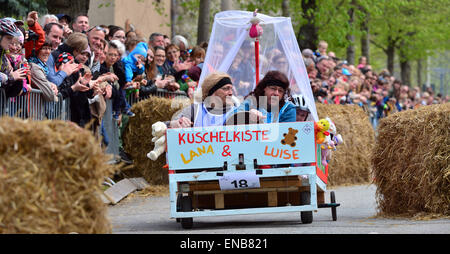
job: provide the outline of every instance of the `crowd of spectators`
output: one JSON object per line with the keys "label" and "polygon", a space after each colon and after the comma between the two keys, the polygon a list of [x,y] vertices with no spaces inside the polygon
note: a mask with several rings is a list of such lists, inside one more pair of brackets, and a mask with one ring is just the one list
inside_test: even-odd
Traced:
{"label": "crowd of spectators", "polygon": [[[105,100],[112,99],[113,118],[123,127],[128,117],[134,117],[126,97],[143,98],[159,90],[181,93],[192,98],[194,91],[198,85],[207,49],[207,43],[192,47],[183,36],[177,35],[172,38],[160,33],[153,33],[148,38],[135,30],[128,23],[123,27],[115,25],[91,25],[87,15],[80,15],[73,18],[63,14],[39,16],[37,12],[33,11],[28,14],[25,22],[11,18],[0,18],[1,53],[0,86],[4,90],[7,97],[13,97],[28,93],[32,88],[41,90],[43,99],[49,102],[54,102],[61,98],[70,98],[71,120],[82,127],[94,122],[93,129],[96,134],[104,134],[102,121],[105,111]],[[338,59],[333,52],[327,52],[328,46],[325,41],[321,41],[316,52],[306,48],[302,52],[316,102],[331,104],[355,104],[364,108],[375,128],[379,119],[395,112],[414,108],[423,105],[447,102],[449,97],[444,98],[430,89],[423,91],[419,88],[404,84],[386,70],[375,72],[367,62],[365,57],[361,57],[357,66],[348,64],[347,61]]]}
{"label": "crowd of spectators", "polygon": [[360,57],[356,66],[350,64],[345,60],[338,59],[333,51],[328,51],[328,45],[326,41],[320,41],[316,51],[309,49],[303,49],[302,54],[305,65],[307,69],[312,89],[316,102],[327,104],[353,104],[361,106],[368,115],[374,128],[376,128],[380,118],[386,117],[390,114],[401,111],[416,108],[421,106],[448,102],[450,97],[435,92],[430,86],[423,90],[418,86],[414,86],[404,83],[395,77],[386,69],[378,71],[373,70],[372,66],[368,64],[365,56]]}
{"label": "crowd of spectators", "polygon": [[65,14],[40,16],[35,10],[27,14],[26,22],[9,17],[0,19],[1,60],[0,87],[8,98],[27,94],[33,89],[39,89],[42,93],[42,99],[49,103],[55,103],[60,99],[70,98],[70,120],[82,127],[91,126],[95,134],[104,137],[104,143],[107,139],[102,122],[106,108],[106,100],[112,100],[113,116],[121,127],[127,122],[125,118],[134,116],[127,98],[132,97],[140,99],[160,90],[182,94],[191,97],[199,79],[207,48],[197,46],[192,48],[182,35],[174,36],[171,40],[166,34],[154,33],[147,38],[138,32],[127,22],[124,27],[113,25],[91,25],[87,15],[79,15],[73,18]]}

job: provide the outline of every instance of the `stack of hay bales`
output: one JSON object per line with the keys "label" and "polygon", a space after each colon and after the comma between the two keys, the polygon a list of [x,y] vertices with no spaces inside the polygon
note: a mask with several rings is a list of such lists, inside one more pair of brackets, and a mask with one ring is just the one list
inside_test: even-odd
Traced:
{"label": "stack of hay bales", "polygon": [[107,163],[109,157],[104,154],[99,143],[89,131],[81,129],[72,123],[60,121],[25,121],[18,119],[3,117],[0,120],[0,233],[10,234],[14,233],[59,234],[75,232],[80,233],[111,233],[111,226],[106,214],[107,208],[100,197],[101,191],[101,184],[106,176],[112,175],[113,170]]}
{"label": "stack of hay bales", "polygon": [[171,99],[152,96],[147,99],[134,104],[131,110],[135,113],[135,117],[130,118],[127,129],[124,131],[123,138],[124,150],[132,157],[134,164],[134,169],[126,171],[128,176],[142,176],[149,183],[155,185],[168,184],[168,169],[162,168],[166,163],[165,152],[155,161],[151,160],[145,155],[154,148],[154,143],[151,142],[152,137],[152,125],[159,121],[163,122],[170,121],[173,115],[178,111],[191,103],[190,99],[179,99],[177,98]]}
{"label": "stack of hay bales", "polygon": [[344,105],[324,104],[316,103],[317,112],[320,119],[328,117],[335,123],[337,129],[337,133],[342,135],[345,143],[338,146],[336,151],[332,151],[332,157],[329,163],[329,172],[328,185],[361,184],[367,183],[372,180],[371,175],[371,153],[375,143],[375,133],[371,125],[367,114],[358,105]]}
{"label": "stack of hay bales", "polygon": [[380,121],[379,132],[373,156],[375,183],[377,187],[377,201],[381,215],[392,216],[412,216],[420,214],[431,214],[450,215],[450,103],[437,105],[425,106],[415,110],[410,110],[394,114]]}

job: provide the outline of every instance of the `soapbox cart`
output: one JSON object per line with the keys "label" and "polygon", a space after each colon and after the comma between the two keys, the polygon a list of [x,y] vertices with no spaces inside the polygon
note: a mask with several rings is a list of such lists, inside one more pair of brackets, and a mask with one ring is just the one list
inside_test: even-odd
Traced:
{"label": "soapbox cart", "polygon": [[313,212],[321,208],[331,208],[333,221],[337,219],[336,210],[337,205],[334,192],[330,192],[330,203],[325,203],[325,196],[328,171],[328,167],[321,165],[321,148],[315,141],[314,122],[258,124],[213,127],[167,129],[167,159],[169,167],[170,207],[171,218],[176,218],[186,230],[193,227],[193,217],[218,216],[268,213],[300,212],[301,223],[307,224],[313,222]]}

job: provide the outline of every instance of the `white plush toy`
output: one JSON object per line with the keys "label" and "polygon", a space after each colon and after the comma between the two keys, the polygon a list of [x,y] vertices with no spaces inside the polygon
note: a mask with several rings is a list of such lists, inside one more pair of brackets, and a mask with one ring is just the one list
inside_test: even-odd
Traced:
{"label": "white plush toy", "polygon": [[166,138],[165,134],[167,129],[167,126],[162,122],[156,122],[156,123],[152,125],[152,133],[153,139],[152,137],[152,142],[155,143],[154,149],[147,154],[147,157],[152,160],[155,161],[161,154],[165,152],[166,148]]}

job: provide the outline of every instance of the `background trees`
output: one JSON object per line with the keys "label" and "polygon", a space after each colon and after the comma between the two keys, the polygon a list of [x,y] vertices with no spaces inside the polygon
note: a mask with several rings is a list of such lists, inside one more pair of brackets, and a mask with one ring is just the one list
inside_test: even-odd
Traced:
{"label": "background trees", "polygon": [[[198,43],[209,40],[214,15],[221,10],[234,9],[253,11],[257,8],[261,14],[290,16],[295,29],[299,45],[301,49],[309,48],[315,50],[319,40],[326,40],[329,45],[329,50],[335,52],[337,56],[345,59],[350,63],[357,64],[358,57],[363,55],[368,57],[370,63],[376,71],[385,68],[408,85],[415,85],[432,82],[438,83],[443,80],[447,83],[446,76],[449,71],[448,58],[450,28],[449,22],[450,10],[450,0],[298,0],[294,1],[284,0],[169,0],[171,4],[172,35],[181,34],[187,37],[191,43]],[[35,9],[41,12],[58,13],[64,13],[74,16],[79,13],[87,13],[89,6],[89,0],[72,1],[68,0],[0,0],[2,16],[13,16],[18,17],[25,16],[27,10]],[[440,67],[439,73],[445,73],[444,77],[430,73]],[[134,0],[159,2],[164,0]],[[441,65],[435,66],[438,61]]]}

